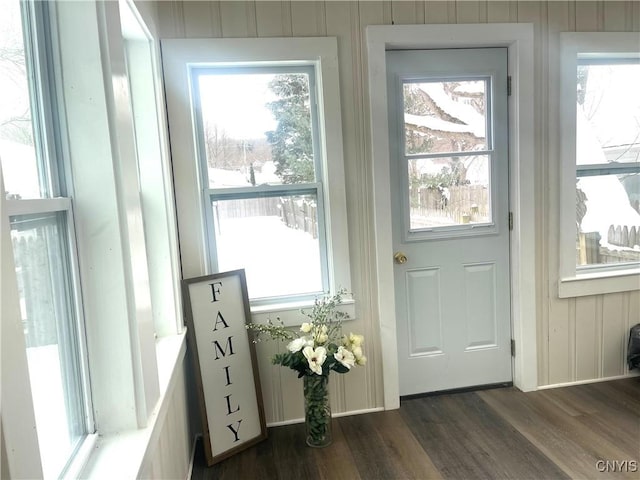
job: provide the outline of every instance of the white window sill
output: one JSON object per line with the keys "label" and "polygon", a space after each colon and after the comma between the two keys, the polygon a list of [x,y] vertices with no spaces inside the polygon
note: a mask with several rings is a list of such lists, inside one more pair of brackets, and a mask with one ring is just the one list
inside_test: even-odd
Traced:
{"label": "white window sill", "polygon": [[559,283],[559,298],[569,298],[592,295],[622,292],[640,290],[640,268],[635,268],[622,271],[596,272],[578,274],[574,277],[562,278]]}
{"label": "white window sill", "polygon": [[[276,304],[257,306],[252,306],[251,309],[252,322],[257,323],[266,323],[270,318],[273,322],[278,318],[282,321],[285,326],[299,326],[308,319],[300,310],[310,311],[314,305],[314,301],[305,301],[303,302],[291,302],[280,304]],[[349,320],[355,319],[355,301],[352,299],[344,299],[339,309],[349,315]]]}
{"label": "white window sill", "polygon": [[153,453],[154,438],[157,442],[157,427],[162,425],[167,412],[168,404],[167,400],[174,387],[178,371],[182,364],[186,351],[185,330],[181,334],[164,337],[157,340],[156,345],[156,352],[158,359],[158,370],[161,394],[158,403],[149,418],[147,427],[105,435],[99,435],[91,452],[86,460],[86,464],[81,470],[81,474],[73,478],[122,479],[139,477],[140,469],[144,464],[146,455]]}

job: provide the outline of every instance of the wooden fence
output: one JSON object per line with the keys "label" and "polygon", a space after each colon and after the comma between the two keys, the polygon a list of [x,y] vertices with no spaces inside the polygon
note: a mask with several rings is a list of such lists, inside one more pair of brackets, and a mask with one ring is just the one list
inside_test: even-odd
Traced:
{"label": "wooden fence", "polygon": [[277,197],[267,197],[263,198],[239,199],[228,201],[218,201],[214,202],[214,209],[219,218],[239,218],[259,216],[280,216],[279,206],[281,198]]}
{"label": "wooden fence", "polygon": [[451,186],[441,192],[437,189],[423,187],[410,189],[411,218],[424,217],[435,223],[449,224],[454,223],[464,223],[485,221],[489,220],[489,200],[488,189],[481,185],[465,185],[461,186]]}
{"label": "wooden fence", "polygon": [[640,245],[640,227],[632,226],[630,229],[628,226],[624,226],[616,225],[618,226],[611,225],[608,230],[608,243],[619,246],[632,248],[636,245]]}
{"label": "wooden fence", "polygon": [[311,201],[298,197],[288,197],[284,198],[280,198],[280,215],[282,220],[288,227],[301,230],[312,235],[314,239],[318,238],[318,219],[317,206],[315,201]]}
{"label": "wooden fence", "polygon": [[[21,302],[25,316],[23,323],[27,348],[49,345],[58,343],[56,312],[60,313],[59,306],[55,303],[65,301],[54,290],[54,285],[49,277],[49,272],[55,272],[61,268],[59,264],[60,259],[51,257],[50,252],[53,240],[40,230],[36,230],[36,235],[17,235],[12,238],[16,269],[18,273],[19,286]],[[59,263],[51,266],[52,262]]]}
{"label": "wooden fence", "polygon": [[597,232],[580,232],[578,236],[577,251],[577,259],[578,265],[601,264],[610,263],[633,262],[640,260],[640,249],[636,248],[640,243],[640,227],[617,226],[611,225],[608,230],[607,243],[612,246],[621,247],[620,249],[610,248],[600,245],[601,235]]}
{"label": "wooden fence", "polygon": [[287,227],[303,231],[312,235],[314,239],[318,238],[318,223],[317,206],[315,201],[309,201],[306,197],[294,196],[290,197],[279,197],[244,199],[239,199],[231,201],[215,201],[213,207],[217,218],[239,218],[261,216],[273,216],[280,217],[282,221]]}

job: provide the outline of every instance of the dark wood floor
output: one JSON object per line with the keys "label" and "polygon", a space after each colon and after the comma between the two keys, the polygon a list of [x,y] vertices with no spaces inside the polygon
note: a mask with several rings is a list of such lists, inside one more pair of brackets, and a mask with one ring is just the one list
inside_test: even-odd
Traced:
{"label": "dark wood floor", "polygon": [[333,419],[334,444],[321,450],[305,447],[303,424],[270,428],[268,440],[210,468],[205,467],[201,447],[197,451],[192,479],[349,479],[423,479],[432,478],[455,479],[507,478],[512,479],[598,479],[603,478],[640,479],[640,376],[629,379],[526,393],[510,388],[425,397],[402,401],[399,410],[352,416]]}

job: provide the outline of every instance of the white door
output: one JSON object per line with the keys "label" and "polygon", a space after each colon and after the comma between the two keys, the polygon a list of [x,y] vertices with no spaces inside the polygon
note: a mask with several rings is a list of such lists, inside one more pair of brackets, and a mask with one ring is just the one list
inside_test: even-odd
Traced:
{"label": "white door", "polygon": [[387,51],[391,170],[391,188],[400,395],[407,395],[512,381],[509,258],[507,48],[474,49],[403,51]]}

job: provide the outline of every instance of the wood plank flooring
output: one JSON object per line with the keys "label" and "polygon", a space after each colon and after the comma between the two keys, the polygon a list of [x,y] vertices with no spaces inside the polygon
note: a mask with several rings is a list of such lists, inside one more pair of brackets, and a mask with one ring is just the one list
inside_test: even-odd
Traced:
{"label": "wood plank flooring", "polygon": [[503,479],[640,479],[640,376],[629,379],[526,393],[510,388],[431,396],[402,401],[399,410],[337,418],[333,419],[334,443],[325,449],[314,449],[304,446],[304,424],[270,428],[267,440],[210,468],[205,468],[201,444],[197,450],[192,480],[285,479]]}

